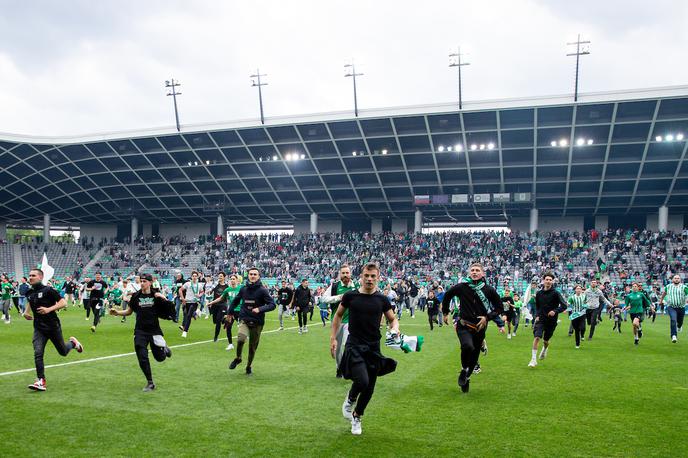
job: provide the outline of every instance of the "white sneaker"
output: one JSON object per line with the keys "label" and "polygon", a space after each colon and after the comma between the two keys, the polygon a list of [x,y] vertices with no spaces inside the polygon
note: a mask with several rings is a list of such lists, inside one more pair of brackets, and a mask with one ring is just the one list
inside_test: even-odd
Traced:
{"label": "white sneaker", "polygon": [[282,326],[280,326],[278,330],[281,330],[279,331],[284,330],[284,327]]}
{"label": "white sneaker", "polygon": [[362,434],[362,430],[361,421],[360,417],[352,417],[351,424],[351,433],[354,435],[360,435]]}
{"label": "white sneaker", "polygon": [[183,331],[181,335],[181,337],[186,338],[187,336],[187,332],[185,331]]}
{"label": "white sneaker", "polygon": [[344,401],[342,405],[342,414],[344,418],[351,421],[353,418],[353,408],[354,408],[353,404],[349,401],[348,394],[347,394]]}
{"label": "white sneaker", "polygon": [[512,337],[516,337],[516,333],[514,333],[516,332],[512,333]]}
{"label": "white sneaker", "polygon": [[205,315],[205,319],[208,319],[209,317],[209,315]]}
{"label": "white sneaker", "polygon": [[581,347],[577,345],[577,346],[574,347],[577,349],[579,349]]}
{"label": "white sneaker", "polygon": [[88,317],[86,317],[85,320],[88,321],[91,319]]}
{"label": "white sneaker", "polygon": [[546,349],[542,349],[538,358],[542,360],[546,358],[547,354],[547,350]]}
{"label": "white sneaker", "polygon": [[308,328],[306,327],[304,327],[303,330],[304,333],[307,333],[308,332]]}
{"label": "white sneaker", "polygon": [[677,341],[677,336],[673,335],[671,338],[672,343],[676,343]]}
{"label": "white sneaker", "polygon": [[298,333],[301,334],[303,333],[303,329],[300,327],[299,326]]}
{"label": "white sneaker", "polygon": [[234,349],[234,348],[233,344],[228,344],[228,346],[226,348],[227,351]]}
{"label": "white sneaker", "polygon": [[507,339],[509,339],[509,341],[512,337],[511,333],[510,333],[508,334],[507,335]]}
{"label": "white sneaker", "polygon": [[537,366],[537,362],[536,359],[531,359],[531,360],[528,365],[528,367],[535,367]]}

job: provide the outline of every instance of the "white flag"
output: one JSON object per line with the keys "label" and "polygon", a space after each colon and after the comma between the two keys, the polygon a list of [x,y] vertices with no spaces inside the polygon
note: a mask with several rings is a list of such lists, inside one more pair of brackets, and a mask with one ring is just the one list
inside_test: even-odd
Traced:
{"label": "white flag", "polygon": [[42,282],[45,286],[51,280],[54,274],[54,269],[48,264],[47,255],[44,251],[43,257],[41,263],[39,267],[43,272],[44,276]]}

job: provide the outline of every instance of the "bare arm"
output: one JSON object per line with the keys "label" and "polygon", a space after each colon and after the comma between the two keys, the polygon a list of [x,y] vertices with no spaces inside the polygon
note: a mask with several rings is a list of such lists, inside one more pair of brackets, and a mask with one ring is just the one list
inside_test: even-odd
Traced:
{"label": "bare arm", "polygon": [[342,321],[343,316],[345,308],[340,304],[337,309],[334,316],[331,330],[330,343],[330,353],[334,359],[337,351],[337,345],[336,336]]}
{"label": "bare arm", "polygon": [[109,314],[115,316],[129,316],[133,313],[133,309],[129,306],[126,310],[122,311],[120,310],[110,309]]}
{"label": "bare arm", "polygon": [[399,323],[396,314],[390,309],[385,312],[385,316],[389,322],[390,330],[394,333],[399,334]]}

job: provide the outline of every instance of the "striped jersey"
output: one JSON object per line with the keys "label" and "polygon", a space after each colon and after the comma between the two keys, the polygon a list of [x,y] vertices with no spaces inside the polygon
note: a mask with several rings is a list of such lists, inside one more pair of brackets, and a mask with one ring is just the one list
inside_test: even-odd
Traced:
{"label": "striped jersey", "polygon": [[675,308],[680,308],[685,307],[686,303],[686,299],[688,295],[688,286],[680,282],[678,285],[671,283],[665,286],[665,293],[664,302],[668,305]]}
{"label": "striped jersey", "polygon": [[568,308],[570,312],[569,316],[570,320],[572,320],[584,315],[585,315],[586,311],[586,296],[583,294],[578,295],[574,294],[568,298],[569,308]]}

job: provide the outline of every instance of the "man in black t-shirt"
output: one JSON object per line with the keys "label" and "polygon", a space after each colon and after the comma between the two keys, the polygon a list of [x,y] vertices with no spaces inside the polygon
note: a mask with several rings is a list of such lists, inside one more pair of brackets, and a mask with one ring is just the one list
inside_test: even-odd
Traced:
{"label": "man in black t-shirt", "polygon": [[63,340],[60,321],[57,315],[56,311],[66,306],[66,302],[54,288],[42,284],[43,276],[43,271],[39,269],[32,269],[29,275],[29,282],[31,287],[26,294],[29,305],[22,315],[28,320],[33,320],[34,329],[33,338],[34,355],[37,377],[36,381],[27,388],[37,391],[46,391],[46,387],[43,357],[46,344],[49,339],[60,355],[65,356],[74,348],[81,354],[83,347],[75,337],[70,337],[68,343]]}
{"label": "man in black t-shirt", "polygon": [[100,313],[103,306],[103,301],[109,285],[103,280],[100,272],[96,272],[94,281],[92,280],[86,284],[86,289],[90,294],[90,306],[94,316],[93,320],[93,324],[90,331],[95,332],[100,320]]}
{"label": "man in black t-shirt", "polygon": [[280,326],[278,330],[283,330],[283,315],[285,312],[289,313],[293,303],[294,293],[292,289],[287,286],[287,282],[283,280],[281,284],[281,287],[278,291],[278,317]]}
{"label": "man in black t-shirt", "polygon": [[76,286],[74,282],[72,281],[71,277],[67,276],[64,283],[62,287],[64,291],[65,296],[64,296],[68,306],[74,304],[74,293]]}
{"label": "man in black t-shirt", "polygon": [[430,290],[426,301],[429,323],[431,331],[433,330],[438,315],[440,310],[440,301],[437,299],[433,290]]}
{"label": "man in black t-shirt", "polygon": [[141,283],[141,289],[132,295],[126,310],[110,309],[109,313],[114,316],[128,316],[136,312],[136,322],[134,332],[134,346],[139,365],[147,380],[147,385],[143,388],[144,392],[152,391],[156,387],[153,380],[148,355],[148,348],[149,344],[154,358],[160,362],[171,356],[171,351],[165,342],[158,318],[173,319],[175,314],[174,303],[167,300],[163,294],[152,289],[152,275],[148,274],[140,275]]}
{"label": "man in black t-shirt", "polygon": [[380,351],[380,325],[383,314],[387,319],[392,333],[399,334],[399,324],[390,302],[377,288],[380,271],[376,264],[370,262],[361,271],[361,287],[344,294],[335,314],[332,326],[330,348],[332,357],[335,358],[337,351],[337,335],[345,310],[349,310],[349,334],[340,363],[340,369],[344,378],[352,380],[353,384],[342,405],[342,415],[351,421],[351,432],[355,435],[362,434],[361,419],[374,391],[377,377],[392,372],[396,369],[396,361],[383,356]]}

